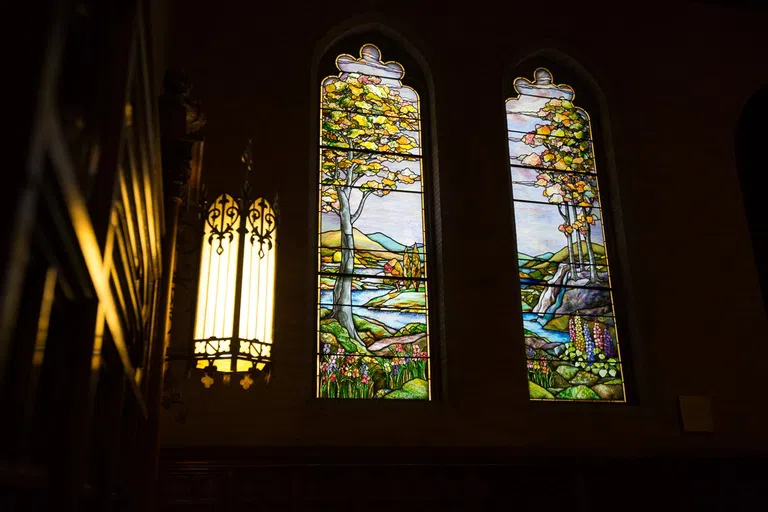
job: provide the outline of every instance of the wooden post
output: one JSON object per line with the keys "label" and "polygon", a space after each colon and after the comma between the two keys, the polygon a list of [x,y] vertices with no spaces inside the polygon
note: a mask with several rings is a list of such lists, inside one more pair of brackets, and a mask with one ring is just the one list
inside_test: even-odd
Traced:
{"label": "wooden post", "polygon": [[157,494],[159,440],[159,422],[166,354],[171,326],[171,312],[176,255],[176,245],[179,215],[187,190],[190,178],[193,174],[199,176],[203,142],[202,131],[206,122],[205,116],[201,113],[199,104],[189,96],[191,88],[185,72],[167,72],[164,81],[164,92],[159,101],[162,162],[164,182],[165,208],[165,234],[162,245],[162,274],[154,340],[149,356],[147,390],[148,424],[146,444],[148,453],[146,510],[151,510],[155,506]]}

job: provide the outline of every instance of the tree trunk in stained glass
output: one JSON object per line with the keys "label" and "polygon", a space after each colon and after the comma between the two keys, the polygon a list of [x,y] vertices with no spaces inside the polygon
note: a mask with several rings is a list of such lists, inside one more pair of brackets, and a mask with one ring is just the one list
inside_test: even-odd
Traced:
{"label": "tree trunk in stained glass", "polygon": [[591,234],[591,227],[587,223],[585,231],[585,236],[590,267],[590,279],[593,283],[598,280],[595,258],[594,249],[592,245]]}
{"label": "tree trunk in stained glass", "polygon": [[557,208],[566,224],[563,225],[563,231],[565,235],[567,240],[567,244],[569,261],[569,268],[571,276],[575,276],[575,265],[573,249],[573,239],[572,234],[567,231],[571,225],[570,213],[568,205],[565,205],[565,214],[563,211],[561,208]]}
{"label": "tree trunk in stained glass", "polygon": [[[583,271],[584,259],[582,243],[582,235],[580,229],[575,230],[578,255],[578,270]],[[572,205],[573,217],[574,220],[578,219],[577,211],[575,204],[573,207]]]}
{"label": "tree trunk in stained glass", "polygon": [[342,254],[339,275],[334,285],[333,298],[333,308],[331,317],[336,319],[342,327],[346,329],[351,339],[357,346],[360,353],[369,353],[365,345],[361,340],[354,324],[352,309],[352,275],[354,271],[354,240],[353,225],[350,212],[349,191],[339,187],[337,190],[340,206],[339,210],[341,247]]}

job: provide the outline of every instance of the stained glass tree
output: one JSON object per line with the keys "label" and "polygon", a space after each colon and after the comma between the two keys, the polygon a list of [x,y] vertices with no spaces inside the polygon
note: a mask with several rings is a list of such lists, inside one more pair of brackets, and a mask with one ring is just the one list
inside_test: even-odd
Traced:
{"label": "stained glass tree", "polygon": [[[359,58],[341,54],[336,61],[340,74],[323,80],[321,94],[320,184],[320,261],[319,354],[320,360],[319,395],[329,397],[367,397],[375,393],[390,398],[429,398],[425,372],[409,366],[415,361],[424,362],[427,356],[427,317],[419,106],[418,96],[414,90],[402,84],[404,69],[398,62],[382,62],[379,49],[372,45],[363,45]],[[399,355],[417,351],[419,357],[401,361]],[[338,355],[331,356],[331,347],[334,354],[347,354],[341,360],[349,371],[339,367]],[[404,375],[416,377],[401,383]]]}
{"label": "stained glass tree", "polygon": [[551,73],[543,68],[538,68],[533,81],[520,77],[515,80],[517,95],[506,102],[510,158],[518,249],[518,272],[520,277],[526,352],[529,358],[528,367],[544,358],[560,377],[554,380],[533,379],[528,383],[531,399],[556,400],[597,400],[624,401],[624,390],[618,346],[614,343],[616,327],[608,260],[602,224],[603,219],[589,114],[574,104],[575,93],[569,85],[554,85]]}

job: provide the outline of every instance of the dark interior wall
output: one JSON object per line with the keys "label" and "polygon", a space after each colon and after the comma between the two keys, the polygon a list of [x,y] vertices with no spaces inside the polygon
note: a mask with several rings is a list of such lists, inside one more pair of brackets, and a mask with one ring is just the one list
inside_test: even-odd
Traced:
{"label": "dark interior wall", "polygon": [[768,113],[768,85],[765,85],[749,99],[744,108],[735,133],[735,147],[742,194],[750,232],[754,258],[757,264],[764,304],[768,311],[768,223],[761,211],[762,201],[761,195],[768,184],[768,177],[761,152],[762,145],[761,132],[762,121]]}
{"label": "dark interior wall", "polygon": [[[214,2],[171,2],[168,62],[188,69],[209,121],[202,178],[214,193],[237,187],[243,178],[239,158],[246,138],[253,137],[257,172],[273,172],[280,190],[281,220],[273,382],[244,392],[238,386],[204,389],[197,378],[179,383],[190,415],[183,426],[166,414],[162,424],[164,445],[330,445],[433,445],[540,447],[554,451],[634,452],[701,440],[681,438],[676,402],[679,395],[705,395],[711,397],[716,431],[706,442],[715,447],[757,447],[768,441],[764,351],[767,328],[734,159],[733,133],[744,103],[767,80],[765,27],[752,9],[726,9],[691,3],[623,12],[573,5],[556,14],[556,3],[495,6],[471,11],[402,5],[396,13],[365,12],[348,4],[271,5],[268,12],[256,3],[236,7]],[[444,330],[433,337],[445,356],[443,398],[429,403],[322,401],[313,399],[315,366],[315,193],[318,90],[320,78],[313,70],[324,50],[347,30],[364,23],[382,23],[408,41],[403,50],[429,64],[424,73],[432,83],[433,140],[439,174],[439,202],[442,305],[432,303],[444,320]],[[514,268],[503,102],[513,91],[504,89],[504,72],[542,48],[558,49],[579,64],[562,63],[563,71],[600,85],[593,91],[605,147],[599,167],[610,180],[621,234],[612,258],[621,265],[629,327],[621,336],[633,355],[635,404],[528,403]],[[174,311],[174,346],[183,343],[184,326],[192,322],[188,313]]]}

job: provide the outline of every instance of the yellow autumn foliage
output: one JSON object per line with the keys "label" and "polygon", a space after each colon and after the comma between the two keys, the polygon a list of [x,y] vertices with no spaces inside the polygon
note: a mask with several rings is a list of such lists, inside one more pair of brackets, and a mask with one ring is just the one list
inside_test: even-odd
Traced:
{"label": "yellow autumn foliage", "polygon": [[389,92],[387,87],[383,86],[379,86],[368,84],[366,88],[368,89],[369,94],[374,95],[378,97],[387,97]]}
{"label": "yellow autumn foliage", "polygon": [[351,118],[360,126],[363,127],[370,127],[371,125],[368,121],[366,117],[360,114],[357,114]]}

